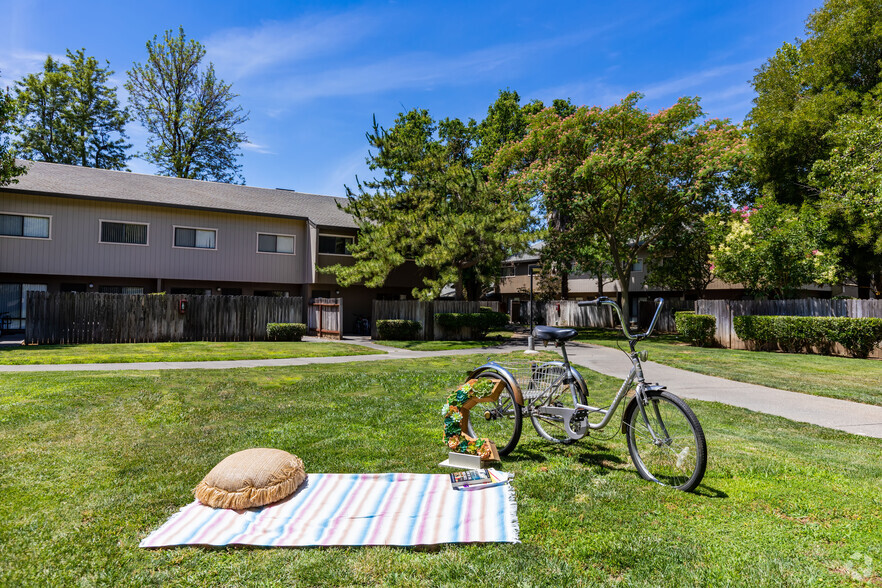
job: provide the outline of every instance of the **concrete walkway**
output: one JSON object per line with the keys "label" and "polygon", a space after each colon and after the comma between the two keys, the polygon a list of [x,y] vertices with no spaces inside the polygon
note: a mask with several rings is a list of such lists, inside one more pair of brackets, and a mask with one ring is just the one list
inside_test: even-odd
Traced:
{"label": "concrete walkway", "polygon": [[[653,362],[645,362],[644,369],[647,381],[663,383],[674,393],[684,398],[718,402],[864,436],[882,438],[882,407],[791,392],[704,375],[666,366]],[[130,370],[209,369],[222,369],[340,363],[499,353],[525,349],[523,341],[508,342],[489,348],[425,352],[405,350],[376,344],[365,338],[347,338],[345,342],[358,344],[386,353],[374,355],[253,360],[124,363],[31,365],[0,365],[0,372],[101,371]],[[567,347],[569,356],[572,362],[606,375],[625,379],[631,365],[626,355],[617,349],[571,342]]]}
{"label": "concrete walkway", "polygon": [[[871,405],[787,391],[700,374],[648,361],[644,363],[644,374],[648,382],[663,384],[672,392],[683,398],[717,402],[748,409],[757,412],[779,416],[795,421],[809,423],[864,436],[882,438],[882,406]],[[568,354],[572,362],[603,374],[623,379],[627,376],[632,365],[627,356],[618,349],[570,342],[567,346]]]}

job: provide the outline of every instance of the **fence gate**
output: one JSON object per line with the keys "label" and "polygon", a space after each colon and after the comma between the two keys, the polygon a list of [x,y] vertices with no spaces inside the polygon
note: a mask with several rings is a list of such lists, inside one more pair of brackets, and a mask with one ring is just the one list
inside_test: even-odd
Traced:
{"label": "fence gate", "polygon": [[342,298],[314,298],[309,300],[308,313],[308,325],[309,333],[321,337],[327,337],[337,339],[342,339]]}

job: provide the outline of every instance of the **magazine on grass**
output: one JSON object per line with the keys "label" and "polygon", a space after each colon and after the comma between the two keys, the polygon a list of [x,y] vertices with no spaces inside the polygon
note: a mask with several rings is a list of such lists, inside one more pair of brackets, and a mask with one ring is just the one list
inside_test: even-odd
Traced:
{"label": "magazine on grass", "polygon": [[452,488],[457,489],[463,489],[489,487],[505,483],[511,478],[511,474],[499,471],[492,468],[487,469],[469,470],[449,474]]}

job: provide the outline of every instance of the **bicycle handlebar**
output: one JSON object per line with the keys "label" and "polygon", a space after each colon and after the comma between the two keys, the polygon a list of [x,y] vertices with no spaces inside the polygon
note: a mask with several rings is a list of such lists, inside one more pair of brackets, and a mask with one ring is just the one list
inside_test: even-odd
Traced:
{"label": "bicycle handlebar", "polygon": [[664,303],[664,299],[659,297],[654,300],[657,306],[649,327],[646,332],[632,335],[629,331],[620,306],[613,300],[607,297],[600,297],[589,301],[581,301],[576,304],[580,307],[597,306],[603,305],[610,306],[617,312],[623,332],[628,340],[635,340],[649,337],[653,331],[657,322],[662,307]]}

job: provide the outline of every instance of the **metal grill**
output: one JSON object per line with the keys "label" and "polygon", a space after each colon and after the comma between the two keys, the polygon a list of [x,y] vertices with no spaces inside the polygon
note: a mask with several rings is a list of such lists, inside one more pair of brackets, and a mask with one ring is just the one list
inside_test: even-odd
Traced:
{"label": "metal grill", "polygon": [[548,362],[508,359],[503,363],[497,363],[512,374],[516,379],[524,400],[530,400],[536,398],[561,379],[565,372],[564,366]]}

